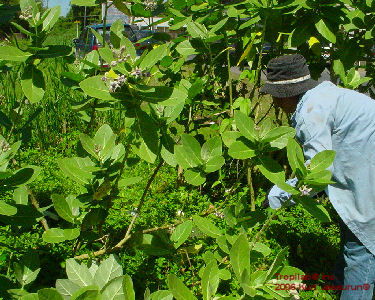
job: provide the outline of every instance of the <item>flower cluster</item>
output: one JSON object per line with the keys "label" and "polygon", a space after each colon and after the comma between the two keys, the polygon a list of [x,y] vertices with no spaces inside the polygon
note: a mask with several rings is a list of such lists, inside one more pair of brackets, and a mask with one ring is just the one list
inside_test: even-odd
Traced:
{"label": "flower cluster", "polygon": [[128,54],[125,56],[124,57],[124,53],[127,47],[123,46],[118,50],[114,49],[111,44],[110,47],[112,51],[113,55],[115,59],[110,63],[111,67],[115,67],[118,63],[121,63],[126,61],[130,58],[130,54]]}
{"label": "flower cluster", "polygon": [[224,214],[220,212],[215,212],[214,215],[222,219],[224,218]]}
{"label": "flower cluster", "polygon": [[147,10],[151,10],[151,11],[156,9],[157,5],[157,1],[153,0],[146,0],[144,3],[146,11]]}
{"label": "flower cluster", "polygon": [[139,68],[137,67],[129,74],[132,76],[133,76],[138,79],[138,78],[143,77],[150,77],[151,75],[151,73],[149,72],[143,71]]}
{"label": "flower cluster", "polygon": [[179,217],[183,217],[184,216],[184,212],[182,210],[178,210],[176,213],[177,216]]}
{"label": "flower cluster", "polygon": [[309,188],[305,185],[304,185],[300,187],[299,190],[300,191],[302,196],[309,196],[311,191],[312,191],[312,188]]}
{"label": "flower cluster", "polygon": [[30,7],[26,8],[20,15],[19,18],[27,21],[29,19],[33,17],[32,13],[33,9],[31,5]]}
{"label": "flower cluster", "polygon": [[[122,87],[127,81],[127,78],[123,75],[119,75],[117,79],[112,79],[114,80],[110,82],[109,89],[110,92],[113,93],[118,89]],[[109,78],[108,77],[108,73],[107,71],[101,79],[106,82]]]}
{"label": "flower cluster", "polygon": [[9,143],[8,144],[5,140],[1,140],[0,143],[0,149],[2,152],[6,152],[10,150],[11,149]]}

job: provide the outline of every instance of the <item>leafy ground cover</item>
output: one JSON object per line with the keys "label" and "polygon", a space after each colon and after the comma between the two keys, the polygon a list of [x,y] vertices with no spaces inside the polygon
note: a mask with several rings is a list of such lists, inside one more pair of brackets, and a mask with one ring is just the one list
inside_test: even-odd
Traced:
{"label": "leafy ground cover", "polygon": [[[6,299],[247,299],[337,299],[338,293],[324,290],[326,280],[318,279],[313,290],[300,289],[303,274],[332,274],[335,258],[339,250],[338,218],[327,199],[310,197],[332,183],[328,168],[334,160],[334,151],[322,151],[305,166],[302,149],[294,139],[295,130],[288,125],[286,116],[272,106],[269,98],[259,95],[260,73],[271,57],[286,53],[302,53],[308,59],[313,76],[318,76],[327,65],[331,66],[331,77],[343,86],[371,92],[373,77],[360,78],[355,63],[368,57],[373,33],[372,3],[350,3],[356,10],[356,16],[343,2],[324,3],[271,1],[227,3],[216,1],[172,1],[168,3],[133,3],[127,6],[120,1],[113,1],[117,8],[134,16],[148,18],[163,13],[173,29],[182,31],[175,40],[164,34],[154,35],[159,43],[138,57],[133,44],[122,34],[124,25],[116,21],[110,28],[110,43],[79,60],[74,57],[70,40],[73,30],[62,30],[58,22],[59,8],[44,9],[32,0],[21,0],[19,7],[12,7],[15,17],[7,17],[8,25],[24,34],[27,38],[19,42],[9,31],[8,40],[0,46],[0,91],[2,104],[0,115],[0,231],[0,296]],[[289,207],[287,202],[278,210],[263,209],[262,204],[268,190],[274,184],[291,193],[297,206]],[[334,45],[330,57],[323,55],[322,48],[328,41]],[[263,45],[269,41],[275,44],[274,51],[264,54]],[[285,184],[285,179],[295,175],[299,180],[295,187]],[[291,281],[281,280],[276,274],[301,276]],[[99,5],[94,1],[75,0],[76,5]],[[241,71],[239,76],[230,71],[234,65]],[[366,68],[367,76],[374,73],[370,63]],[[307,27],[305,17],[309,16],[315,21]],[[362,51],[346,52],[356,47]]]}

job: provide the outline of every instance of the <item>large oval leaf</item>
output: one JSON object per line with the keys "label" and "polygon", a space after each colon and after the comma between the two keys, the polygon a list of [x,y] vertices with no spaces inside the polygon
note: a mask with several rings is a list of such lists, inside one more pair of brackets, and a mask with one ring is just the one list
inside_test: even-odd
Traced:
{"label": "large oval leaf", "polygon": [[0,48],[0,60],[5,60],[22,62],[26,61],[32,54],[28,52],[22,51],[15,47],[11,46],[3,46],[3,44]]}
{"label": "large oval leaf", "polygon": [[175,248],[177,249],[180,246],[186,241],[190,234],[192,230],[193,226],[193,222],[190,220],[187,221],[177,226],[173,233],[172,232],[171,238],[170,238],[173,243]]}
{"label": "large oval leaf", "polygon": [[202,232],[211,237],[216,238],[217,238],[223,235],[220,229],[216,227],[213,223],[206,218],[201,217],[197,215],[196,214],[193,218],[194,223]]}
{"label": "large oval leaf", "polygon": [[25,69],[22,75],[21,82],[22,89],[25,95],[31,103],[36,103],[40,101],[43,97],[45,92],[45,83],[43,75],[43,73],[34,66],[32,65],[28,65]]}

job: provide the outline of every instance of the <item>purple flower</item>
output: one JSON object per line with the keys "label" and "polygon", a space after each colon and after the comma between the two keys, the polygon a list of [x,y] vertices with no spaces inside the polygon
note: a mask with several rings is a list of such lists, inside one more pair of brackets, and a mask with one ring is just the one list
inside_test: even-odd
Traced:
{"label": "purple flower", "polygon": [[300,187],[299,190],[300,191],[302,196],[309,196],[311,191],[312,191],[312,188],[309,188],[305,185],[304,185]]}

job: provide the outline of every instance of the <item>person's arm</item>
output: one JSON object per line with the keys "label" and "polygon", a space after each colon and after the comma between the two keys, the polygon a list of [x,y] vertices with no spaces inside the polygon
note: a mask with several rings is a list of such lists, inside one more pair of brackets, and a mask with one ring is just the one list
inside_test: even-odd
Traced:
{"label": "person's arm", "polygon": [[[309,104],[312,106],[307,105],[306,112],[301,112],[296,124],[296,137],[302,146],[303,148],[304,155],[307,161],[306,164],[318,153],[324,150],[332,150],[332,138],[333,122],[332,111],[327,105],[316,103],[315,105]],[[279,188],[275,185],[268,194],[268,198],[269,206],[274,209],[279,208],[292,196],[288,193]],[[292,178],[286,182],[295,187],[298,181],[297,178]],[[333,164],[329,169],[333,173]],[[290,204],[295,204],[292,200]]]}

